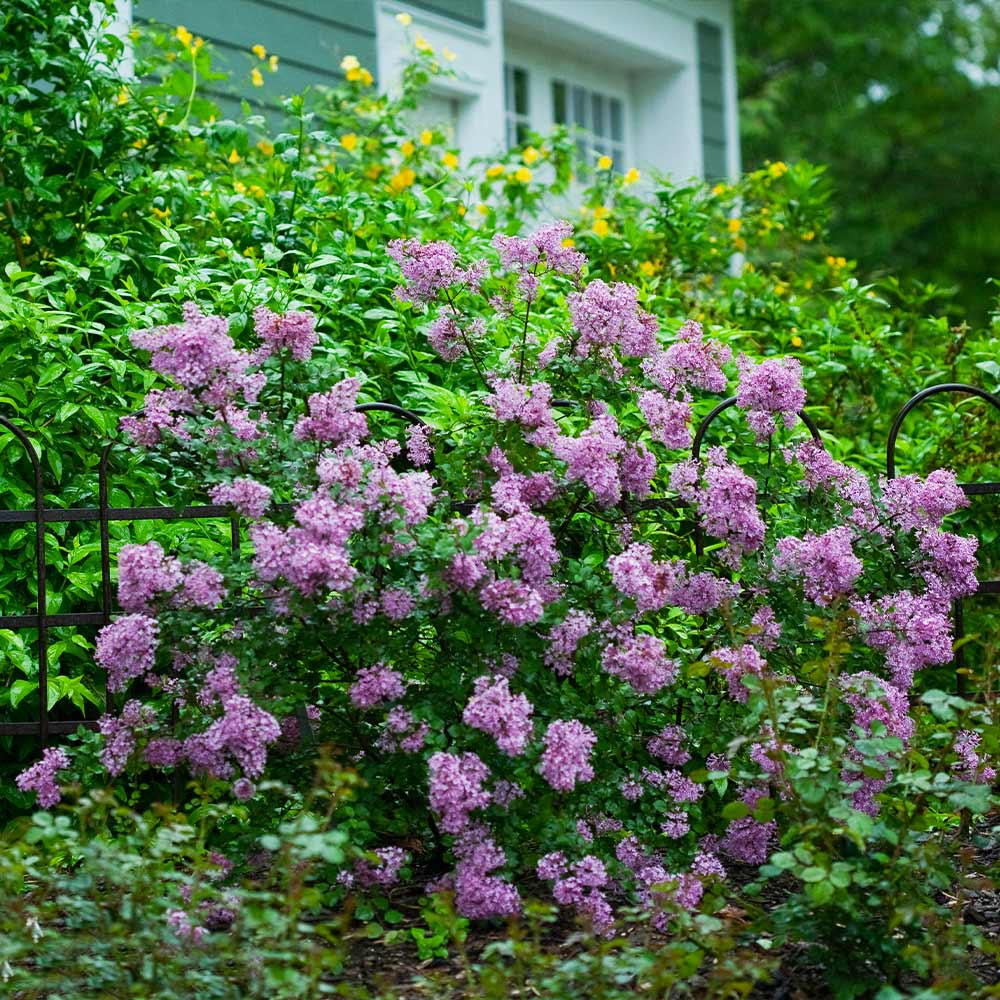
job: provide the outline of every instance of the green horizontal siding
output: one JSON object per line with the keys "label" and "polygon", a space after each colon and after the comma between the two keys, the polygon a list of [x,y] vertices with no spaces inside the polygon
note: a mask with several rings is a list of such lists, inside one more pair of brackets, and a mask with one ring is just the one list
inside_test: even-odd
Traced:
{"label": "green horizontal siding", "polygon": [[[308,86],[332,86],[344,80],[339,64],[345,55],[353,55],[374,73],[376,61],[374,0],[192,0],[134,0],[134,15],[137,21],[153,21],[172,26],[182,24],[190,31],[213,45],[215,66],[231,75],[227,85],[214,84],[208,91],[226,113],[234,112],[241,97],[259,105],[276,106],[280,97],[298,93]],[[258,43],[280,58],[278,71],[272,74],[249,50]],[[265,85],[257,89],[251,85],[251,69],[256,66],[261,69]]]}
{"label": "green horizontal siding", "polygon": [[410,6],[419,8],[464,22],[479,27],[485,27],[485,0],[409,0]]}
{"label": "green horizontal siding", "polygon": [[718,24],[700,20],[697,25],[698,74],[704,175],[706,180],[724,179],[728,173],[728,149],[726,127],[726,106],[723,71],[724,62],[722,29]]}

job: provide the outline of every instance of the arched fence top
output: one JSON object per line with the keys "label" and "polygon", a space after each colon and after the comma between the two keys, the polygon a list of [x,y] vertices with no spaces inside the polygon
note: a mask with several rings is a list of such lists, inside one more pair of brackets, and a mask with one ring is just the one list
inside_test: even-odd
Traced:
{"label": "arched fence top", "polygon": [[419,426],[428,426],[424,420],[417,414],[407,409],[392,403],[378,401],[358,404],[353,407],[354,412],[360,413],[375,412],[387,412],[402,418],[411,424]]}
{"label": "arched fence top", "polygon": [[[732,396],[717,404],[701,422],[694,437],[692,445],[692,457],[696,459],[700,457],[701,447],[705,436],[710,426],[722,412],[736,405],[738,397]],[[822,441],[818,427],[804,410],[797,413],[798,417],[807,428],[813,440],[822,447]]]}
{"label": "arched fence top", "polygon": [[[886,472],[889,479],[895,477],[896,442],[903,423],[907,415],[924,400],[936,395],[948,393],[960,393],[977,397],[989,403],[1000,413],[1000,397],[974,385],[963,383],[943,383],[922,390],[914,395],[897,413],[892,423],[887,440],[886,457]],[[961,485],[966,493],[986,494],[1000,493],[1000,483],[973,483]]]}

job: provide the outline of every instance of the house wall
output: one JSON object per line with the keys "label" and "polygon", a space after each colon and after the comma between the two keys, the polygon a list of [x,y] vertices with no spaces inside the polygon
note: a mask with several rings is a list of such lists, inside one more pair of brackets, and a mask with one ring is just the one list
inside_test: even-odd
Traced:
{"label": "house wall", "polygon": [[[505,146],[504,62],[528,70],[532,129],[544,133],[553,126],[552,81],[559,78],[624,102],[626,108],[624,169],[657,170],[679,180],[705,175],[734,177],[740,170],[731,0],[208,0],[134,0],[134,19],[183,25],[214,44],[220,66],[231,73],[234,91],[264,107],[309,85],[334,85],[342,79],[340,60],[349,53],[374,72],[381,89],[397,88],[408,48],[419,33],[440,53],[445,47],[455,53],[454,76],[432,79],[427,106],[412,117],[413,128],[442,124],[465,156],[492,156]],[[260,43],[281,58],[279,73],[265,73],[263,88],[250,87],[250,71],[257,63],[249,48]],[[230,113],[236,109],[233,96],[217,90],[213,95]],[[398,24],[395,15],[406,12],[414,19],[408,28]]]}
{"label": "house wall", "polygon": [[[229,91],[210,84],[205,89],[231,113],[237,105],[233,93],[259,104],[276,106],[280,98],[299,92],[307,86],[335,86],[344,79],[338,64],[345,55],[354,54],[363,65],[374,66],[376,55],[374,0],[195,0],[134,0],[134,16],[137,21],[157,21],[173,27],[180,24],[213,44],[218,66],[231,74]],[[249,50],[258,43],[281,58],[277,74],[264,71],[264,86],[256,89],[250,85],[250,70],[259,63]]]}
{"label": "house wall", "polygon": [[[445,47],[456,55],[451,67],[456,75],[433,78],[429,86],[430,106],[413,116],[414,129],[426,125],[444,126],[464,156],[489,155],[503,147],[504,100],[503,95],[503,28],[498,0],[475,0],[482,19],[478,24],[471,17],[460,21],[436,13],[436,9],[444,5],[442,0],[417,6],[410,0],[376,0],[377,74],[381,86],[391,92],[397,88],[413,42],[418,35],[424,38],[441,57],[442,65],[447,64],[442,54]],[[404,27],[395,18],[400,13],[410,14],[413,23]],[[450,4],[458,4],[460,0],[448,0]],[[472,0],[461,0],[468,6]]]}

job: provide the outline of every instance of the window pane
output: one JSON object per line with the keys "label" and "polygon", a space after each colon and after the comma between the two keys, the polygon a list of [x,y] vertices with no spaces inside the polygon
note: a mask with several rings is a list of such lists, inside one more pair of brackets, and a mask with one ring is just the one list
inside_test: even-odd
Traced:
{"label": "window pane", "polygon": [[587,93],[582,87],[574,87],[572,92],[573,104],[573,123],[583,128],[587,128]]}
{"label": "window pane", "polygon": [[528,76],[526,71],[522,68],[516,68],[513,70],[514,96],[514,111],[519,115],[528,115],[529,107],[528,82]]}
{"label": "window pane", "polygon": [[595,93],[591,95],[592,115],[592,131],[597,136],[604,136],[607,134],[605,124],[605,105],[604,96]]}
{"label": "window pane", "polygon": [[556,124],[566,124],[568,120],[567,113],[567,88],[565,82],[557,80],[553,82],[553,117]]}
{"label": "window pane", "polygon": [[618,142],[623,141],[623,113],[622,104],[620,100],[612,98],[609,102],[610,114],[610,135],[612,139]]}

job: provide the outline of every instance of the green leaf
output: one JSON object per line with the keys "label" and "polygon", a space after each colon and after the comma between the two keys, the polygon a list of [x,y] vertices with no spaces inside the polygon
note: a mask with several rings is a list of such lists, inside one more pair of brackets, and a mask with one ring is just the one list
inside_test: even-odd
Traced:
{"label": "green leaf", "polygon": [[32,681],[21,679],[12,682],[9,691],[9,699],[12,708],[16,708],[27,696],[37,691],[38,685],[36,681]]}
{"label": "green leaf", "polygon": [[809,883],[819,882],[827,877],[827,871],[823,868],[816,866],[808,866],[799,873],[799,876],[804,882]]}
{"label": "green leaf", "polygon": [[721,811],[721,817],[725,820],[730,821],[742,818],[748,816],[751,811],[748,805],[741,801],[735,801],[727,804]]}

